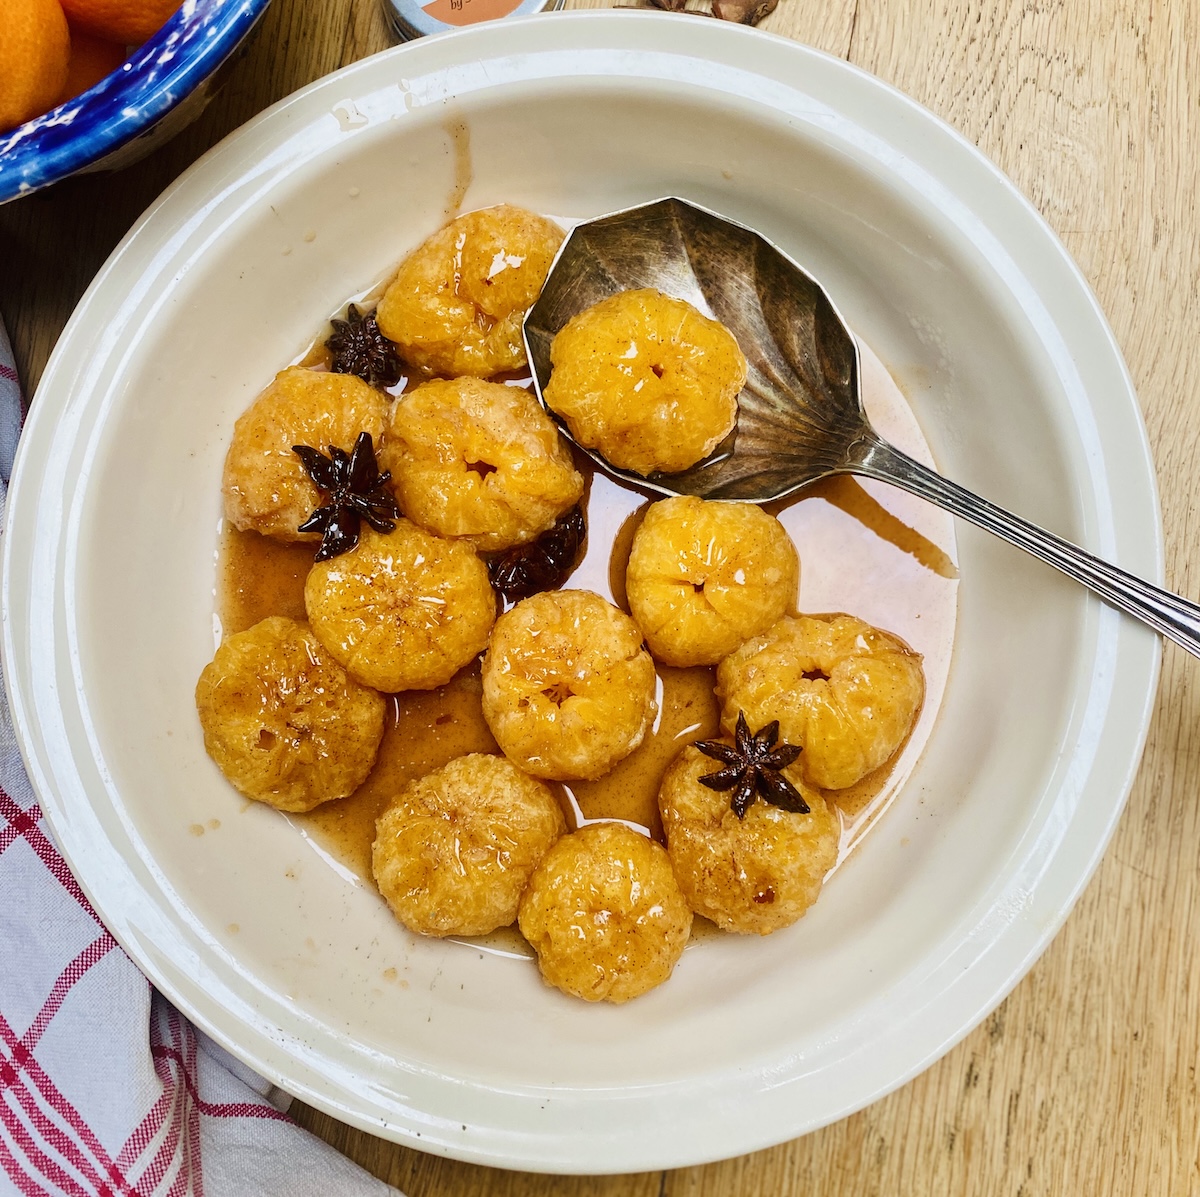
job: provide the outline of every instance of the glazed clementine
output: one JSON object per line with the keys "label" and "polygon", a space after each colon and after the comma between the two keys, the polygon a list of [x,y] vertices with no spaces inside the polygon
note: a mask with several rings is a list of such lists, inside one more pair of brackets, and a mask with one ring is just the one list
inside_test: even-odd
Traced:
{"label": "glazed clementine", "polygon": [[70,44],[67,22],[58,0],[0,0],[0,132],[13,128],[53,107],[58,101],[67,78]]}
{"label": "glazed clementine", "polygon": [[63,0],[62,6],[73,26],[97,37],[123,45],[137,45],[151,37],[179,7],[181,0]]}

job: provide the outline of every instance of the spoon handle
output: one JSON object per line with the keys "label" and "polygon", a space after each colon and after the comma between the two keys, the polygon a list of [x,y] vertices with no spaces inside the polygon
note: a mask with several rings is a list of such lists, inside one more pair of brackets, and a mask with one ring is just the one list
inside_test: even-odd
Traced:
{"label": "spoon handle", "polygon": [[1173,594],[1090,554],[1075,545],[999,507],[939,475],[876,436],[870,436],[851,467],[853,473],[892,483],[969,521],[1028,552],[1087,587],[1107,603],[1139,619],[1196,656],[1200,656],[1200,606]]}

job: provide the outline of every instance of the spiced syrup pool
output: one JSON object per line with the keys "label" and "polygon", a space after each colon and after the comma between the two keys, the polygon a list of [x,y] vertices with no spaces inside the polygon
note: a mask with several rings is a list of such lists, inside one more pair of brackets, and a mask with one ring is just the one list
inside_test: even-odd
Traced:
{"label": "spiced syrup pool", "polygon": [[[945,512],[892,487],[845,476],[826,480],[765,508],[778,517],[797,548],[801,564],[798,610],[810,614],[849,613],[896,635],[923,657],[926,698],[909,736],[889,761],[832,800],[841,822],[839,866],[877,821],[908,780],[932,731],[945,692],[956,626],[957,574],[953,521]],[[376,819],[403,785],[469,752],[499,752],[483,718],[478,660],[441,688],[390,695],[385,733],[373,771],[353,795],[288,818],[324,859],[360,884],[372,887],[371,854]],[[714,668],[672,668],[658,664],[658,715],[640,747],[600,780],[552,784],[572,828],[597,820],[621,820],[662,840],[656,797],[664,771],[686,743],[720,734]],[[273,614],[305,622],[304,583],[315,552],[313,544],[286,544],[224,525],[218,569],[217,616],[222,635],[234,634]],[[577,465],[587,480],[584,500],[587,522],[585,552],[563,587],[594,591],[626,611],[625,569],[634,533],[652,498],[651,493],[609,476],[578,453]],[[886,368],[866,346],[860,345],[863,401],[872,422],[884,438],[931,466],[930,451],[904,396]],[[522,955],[531,953],[514,928],[489,937],[495,950]],[[329,360],[319,343],[300,363],[323,369]],[[694,936],[712,928],[698,917]]]}

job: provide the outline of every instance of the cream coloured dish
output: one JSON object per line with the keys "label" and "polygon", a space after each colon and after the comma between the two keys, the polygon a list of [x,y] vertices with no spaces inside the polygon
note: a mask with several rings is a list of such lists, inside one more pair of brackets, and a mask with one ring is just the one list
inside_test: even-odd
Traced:
{"label": "cream coloured dish", "polygon": [[[507,201],[572,220],[677,193],[762,231],[817,276],[902,391],[936,463],[967,485],[1147,577],[1162,572],[1153,478],[1137,405],[1113,338],[1075,266],[1028,204],[973,148],[915,104],[842,62],[758,33],[664,14],[587,13],[492,25],[402,47],[317,82],[231,136],[157,201],[99,275],[62,338],[33,404],[9,501],[4,553],[4,664],[29,770],[65,854],[107,924],[151,979],[219,1041],[288,1090],[348,1121],[427,1150],[500,1166],[555,1171],[641,1170],[731,1156],[801,1134],[861,1107],[926,1067],[995,1006],[1048,943],[1102,854],[1137,764],[1158,672],[1158,641],[1004,545],[959,529],[957,627],[939,718],[892,806],[801,923],[766,940],[705,937],[687,949],[669,985],[617,1009],[572,1004],[501,948],[419,940],[399,929],[377,895],[289,821],[237,798],[205,755],[191,697],[196,677],[213,652],[220,468],[236,416],[312,335],[315,318],[365,290],[454,211]],[[900,501],[875,488],[867,493],[904,524]]]}

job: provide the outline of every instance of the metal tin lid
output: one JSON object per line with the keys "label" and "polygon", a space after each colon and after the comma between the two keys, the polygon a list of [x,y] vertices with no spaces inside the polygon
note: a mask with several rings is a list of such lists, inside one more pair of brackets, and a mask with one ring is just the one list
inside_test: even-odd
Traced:
{"label": "metal tin lid", "polygon": [[394,33],[403,40],[516,15],[526,15],[560,8],[564,0],[423,0],[381,0],[384,12]]}

